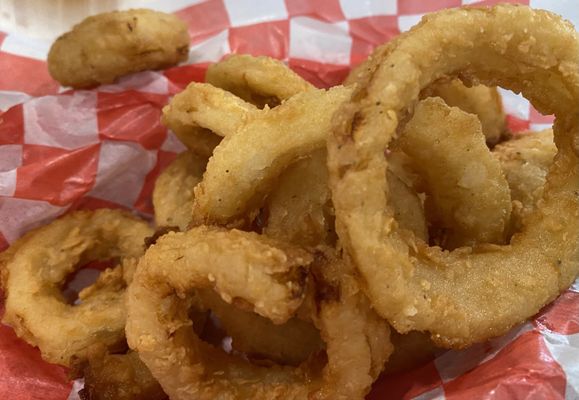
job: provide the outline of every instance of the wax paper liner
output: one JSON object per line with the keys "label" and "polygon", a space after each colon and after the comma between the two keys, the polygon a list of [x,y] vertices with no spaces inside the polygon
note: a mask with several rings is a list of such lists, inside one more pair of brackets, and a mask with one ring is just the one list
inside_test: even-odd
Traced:
{"label": "wax paper liner", "polygon": [[[0,33],[0,176],[0,250],[30,229],[47,222],[72,209],[110,207],[131,209],[146,217],[152,214],[150,195],[156,176],[184,147],[158,122],[162,106],[189,82],[203,80],[205,67],[230,52],[270,55],[284,60],[301,75],[318,86],[326,87],[339,83],[352,67],[365,58],[373,48],[415,24],[425,12],[467,4],[491,4],[464,0],[379,0],[375,1],[339,0],[318,1],[298,0],[200,0],[147,1],[149,7],[176,13],[188,23],[192,45],[188,64],[160,72],[145,72],[124,78],[117,84],[86,91],[65,91],[48,76],[45,61],[50,42],[12,33]],[[575,285],[531,322],[517,328],[507,335],[462,351],[448,351],[410,372],[380,378],[368,399],[579,399],[579,285]],[[38,351],[17,338],[11,328],[0,325],[0,398],[18,400],[30,399],[59,400],[75,397],[81,382],[70,383],[63,368],[42,362]],[[510,126],[514,130],[539,129],[551,125],[551,118],[539,115],[522,97],[502,91]],[[529,2],[533,7],[550,9],[577,23],[579,14],[571,1],[540,0]]]}

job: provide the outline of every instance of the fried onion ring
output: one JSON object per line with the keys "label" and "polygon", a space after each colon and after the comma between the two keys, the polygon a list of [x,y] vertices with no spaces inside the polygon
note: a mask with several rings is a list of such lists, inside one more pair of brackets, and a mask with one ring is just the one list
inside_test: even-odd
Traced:
{"label": "fried onion ring", "polygon": [[213,223],[225,225],[243,217],[245,213],[261,203],[268,191],[267,186],[284,170],[293,162],[312,151],[323,147],[329,132],[333,113],[349,96],[351,88],[336,87],[329,90],[313,90],[293,96],[278,107],[259,111],[238,130],[229,134],[215,150],[213,156],[209,161],[202,181],[195,189],[195,201],[193,211],[193,224]]}
{"label": "fried onion ring", "polygon": [[246,102],[229,92],[215,87],[209,84],[193,82],[188,85],[186,89],[174,96],[168,105],[163,108],[162,123],[171,129],[183,144],[190,150],[204,157],[210,157],[214,149],[219,143],[222,137],[239,129],[246,121],[253,111],[259,110],[254,106]]}
{"label": "fried onion ring", "polygon": [[283,101],[299,93],[316,89],[306,81],[280,61],[266,56],[255,57],[248,55],[241,55],[233,54],[228,56],[223,60],[208,67],[205,78],[206,82],[230,92],[250,103],[262,108],[266,105],[272,108],[278,105]]}
{"label": "fried onion ring", "polygon": [[[368,294],[376,310],[400,332],[415,330],[429,331],[435,343],[443,346],[460,348],[504,333],[513,326],[529,318],[568,287],[576,277],[579,267],[579,173],[577,148],[579,134],[579,39],[571,24],[546,11],[536,11],[524,6],[503,5],[490,8],[466,8],[446,10],[426,16],[421,23],[395,41],[376,63],[378,68],[369,72],[367,80],[336,115],[338,119],[328,146],[331,182],[339,237],[358,268]],[[448,252],[420,241],[406,241],[392,222],[393,211],[389,203],[384,152],[422,89],[442,77],[458,77],[492,86],[497,85],[524,94],[541,113],[555,114],[554,135],[558,152],[548,175],[543,197],[519,233],[514,235],[509,246],[483,245]]]}
{"label": "fried onion ring", "polygon": [[61,36],[54,42],[49,52],[47,61],[50,75],[63,85],[78,88],[88,87],[103,83],[111,83],[119,77],[139,71],[167,68],[187,59],[190,40],[186,24],[174,15],[146,9],[133,9],[124,11],[116,11],[90,16]]}
{"label": "fried onion ring", "polygon": [[[344,263],[332,260],[332,264],[318,268],[314,275],[320,312],[313,318],[327,344],[328,364],[320,371],[315,371],[316,360],[297,368],[276,366],[266,368],[254,365],[203,342],[192,332],[187,314],[187,294],[201,286],[208,287],[206,265],[208,256],[211,270],[224,271],[214,275],[211,283],[218,292],[234,283],[245,285],[243,298],[255,309],[275,311],[281,308],[291,308],[284,299],[271,295],[272,288],[279,285],[271,270],[310,263],[303,251],[270,247],[275,242],[255,234],[199,227],[184,233],[174,233],[166,235],[150,248],[142,259],[133,282],[129,289],[127,335],[130,347],[135,349],[169,396],[174,400],[185,399],[244,398],[261,399],[311,398],[318,399],[362,399],[380,372],[391,350],[388,325],[373,312],[358,287],[355,278]],[[269,274],[270,283],[261,289],[250,276],[264,273]],[[239,270],[243,270],[247,278],[239,282]],[[277,312],[265,313],[271,319]],[[173,264],[168,268],[167,260],[172,260]],[[230,259],[237,261],[232,267]],[[251,303],[250,298],[260,303]]]}
{"label": "fried onion ring", "polygon": [[68,305],[60,292],[63,281],[78,268],[90,261],[123,257],[139,257],[144,251],[144,239],[152,233],[152,229],[143,221],[137,219],[125,212],[104,209],[91,212],[82,211],[71,213],[43,227],[33,230],[13,244],[9,251],[9,257],[2,258],[3,283],[6,299],[3,322],[13,327],[18,336],[40,349],[43,358],[50,362],[67,366],[73,357],[82,357],[83,351],[96,342],[112,345],[124,339],[125,322],[124,291],[101,290],[84,295],[80,305]]}
{"label": "fried onion ring", "polygon": [[264,206],[267,213],[267,218],[263,233],[271,237],[298,245],[311,246],[335,243],[336,237],[334,230],[333,211],[331,203],[328,174],[326,164],[326,148],[320,148],[290,166],[282,173],[268,197]]}

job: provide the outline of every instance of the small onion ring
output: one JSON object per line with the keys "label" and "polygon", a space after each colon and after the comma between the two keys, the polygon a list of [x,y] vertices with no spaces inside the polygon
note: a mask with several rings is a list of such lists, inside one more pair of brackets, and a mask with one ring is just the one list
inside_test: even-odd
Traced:
{"label": "small onion ring", "polygon": [[306,81],[280,61],[266,56],[255,57],[248,55],[231,54],[223,60],[208,67],[205,78],[206,82],[230,92],[250,103],[262,108],[266,105],[272,107],[297,94],[315,89],[315,87]]}
{"label": "small onion ring", "polygon": [[[421,23],[395,41],[381,56],[367,80],[337,114],[336,128],[328,146],[332,190],[337,219],[337,232],[359,271],[375,309],[399,331],[422,330],[431,332],[433,340],[439,345],[459,348],[499,335],[533,315],[572,283],[579,269],[579,174],[577,145],[579,136],[579,41],[572,25],[553,14],[520,6],[502,5],[487,9],[467,8],[446,10],[426,16]],[[444,76],[479,81],[490,86],[499,85],[524,94],[539,111],[556,116],[554,132],[558,153],[548,176],[543,200],[507,246],[483,245],[446,252],[420,241],[412,242],[404,240],[393,223],[392,210],[388,203],[385,149],[422,89],[434,81]]]}
{"label": "small onion ring", "polygon": [[103,209],[92,212],[81,211],[72,213],[30,232],[13,244],[0,260],[0,266],[3,272],[2,280],[6,298],[3,322],[13,327],[18,335],[32,345],[38,346],[45,360],[67,366],[73,356],[82,358],[83,351],[96,342],[112,345],[123,340],[125,322],[124,291],[99,290],[98,293],[86,294],[79,305],[68,305],[60,292],[63,281],[78,268],[89,261],[123,257],[138,257],[144,253],[144,239],[154,233],[147,223],[121,211]]}
{"label": "small onion ring", "polygon": [[229,92],[215,87],[209,84],[193,82],[188,85],[186,89],[174,96],[168,105],[163,108],[162,123],[174,132],[181,142],[190,150],[201,156],[210,157],[214,149],[219,143],[222,137],[236,130],[245,123],[251,113],[258,110],[255,106],[246,102]]}

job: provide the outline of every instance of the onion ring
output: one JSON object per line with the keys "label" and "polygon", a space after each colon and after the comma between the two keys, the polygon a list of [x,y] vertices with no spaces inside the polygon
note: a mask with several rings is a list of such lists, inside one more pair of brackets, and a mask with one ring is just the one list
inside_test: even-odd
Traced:
{"label": "onion ring", "polygon": [[306,81],[280,61],[266,56],[255,57],[248,55],[241,55],[233,54],[228,56],[223,60],[208,67],[205,78],[206,82],[230,92],[250,103],[262,108],[266,105],[272,108],[278,105],[283,101],[299,93],[316,89]]}
{"label": "onion ring", "polygon": [[[262,248],[265,238],[255,234],[236,231],[225,232],[200,226],[185,233],[172,233],[161,238],[142,258],[133,283],[129,288],[127,336],[131,348],[136,349],[142,359],[172,399],[212,399],[218,396],[225,398],[277,399],[294,398],[335,399],[362,399],[380,372],[391,350],[388,325],[375,314],[358,288],[356,279],[343,263],[337,262],[318,268],[314,274],[319,313],[314,320],[327,344],[328,363],[319,374],[312,370],[317,362],[297,368],[285,367],[260,367],[230,355],[201,341],[190,328],[190,322],[186,315],[187,293],[198,288],[197,277],[202,277],[201,286],[207,287],[205,259],[211,253],[212,270],[221,270],[220,263],[224,262],[227,266],[223,273],[215,275],[212,283],[218,292],[222,286],[230,286],[231,277],[237,283],[238,267],[245,271],[271,270],[256,259],[269,258],[275,263],[303,264],[309,262],[301,251],[292,250],[293,256],[273,247],[265,253]],[[255,309],[272,310],[289,307],[280,299],[265,294],[249,279],[245,279],[251,290],[245,289],[244,299],[257,299],[261,304],[251,304]],[[245,264],[238,263],[233,269],[228,261],[232,258]],[[219,252],[211,251],[215,243],[219,243]],[[167,269],[169,259],[177,261]],[[276,311],[268,317],[278,316]],[[275,242],[267,241],[267,247]],[[181,262],[180,257],[185,257],[186,261]]]}
{"label": "onion ring", "polygon": [[72,306],[66,303],[60,292],[60,287],[65,278],[82,265],[93,260],[121,257],[139,257],[144,251],[144,238],[152,234],[152,229],[143,221],[137,219],[125,212],[104,209],[91,212],[74,212],[30,232],[13,244],[8,251],[8,257],[3,257],[0,261],[3,272],[3,283],[6,299],[3,322],[13,327],[18,336],[40,349],[43,358],[50,362],[68,366],[73,356],[82,358],[83,351],[96,342],[112,345],[123,339],[125,322],[124,291],[100,291],[91,295],[86,294],[81,304]]}
{"label": "onion ring", "polygon": [[163,108],[162,123],[174,132],[181,142],[190,150],[204,157],[210,157],[214,149],[219,143],[222,137],[240,128],[257,108],[251,104],[224,90],[215,87],[209,84],[193,82],[188,85],[186,89],[173,97],[169,104]]}
{"label": "onion ring", "polygon": [[[572,25],[553,14],[521,6],[501,5],[489,9],[465,8],[447,10],[429,15],[418,25],[395,42],[377,63],[377,68],[369,74],[367,82],[337,114],[336,129],[328,144],[331,182],[339,237],[356,264],[374,308],[400,332],[415,330],[429,331],[437,345],[460,348],[499,335],[533,315],[571,284],[579,269],[579,179],[577,143],[579,138],[579,41]],[[554,135],[558,153],[549,173],[542,201],[507,246],[483,245],[446,252],[419,241],[409,242],[401,236],[392,220],[392,210],[388,203],[385,149],[395,135],[399,120],[403,120],[422,89],[443,76],[479,81],[490,86],[499,85],[524,94],[541,113],[555,114]]]}
{"label": "onion ring", "polygon": [[79,88],[89,87],[102,83],[111,83],[119,77],[135,72],[153,69],[164,69],[187,59],[190,41],[186,24],[174,15],[146,9],[133,9],[124,11],[115,11],[91,16],[74,26],[72,30],[59,37],[52,45],[47,58],[49,74],[64,86]]}
{"label": "onion ring", "polygon": [[424,178],[427,188],[426,208],[431,211],[429,221],[442,231],[441,245],[448,249],[479,243],[489,243],[504,244],[511,215],[511,200],[509,186],[498,161],[491,154],[486,145],[479,120],[474,116],[454,107],[448,107],[442,99],[433,97],[420,101],[416,106],[412,119],[406,124],[403,132],[396,144],[412,159],[414,168]]}
{"label": "onion ring", "polygon": [[288,165],[312,151],[323,147],[329,133],[333,113],[348,97],[351,92],[350,88],[336,87],[329,90],[315,90],[295,95],[276,108],[260,110],[240,129],[229,134],[215,150],[208,164],[202,182],[196,186],[193,219],[194,224],[212,223],[226,225],[237,225],[236,219],[241,219],[244,214],[261,203],[268,191],[267,187]]}

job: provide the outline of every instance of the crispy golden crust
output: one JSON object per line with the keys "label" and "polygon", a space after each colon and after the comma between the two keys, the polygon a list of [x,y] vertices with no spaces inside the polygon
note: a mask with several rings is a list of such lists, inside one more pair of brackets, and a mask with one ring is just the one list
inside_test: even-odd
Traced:
{"label": "crispy golden crust", "polygon": [[[115,290],[119,277],[115,272],[105,273],[98,283],[100,290],[84,291],[82,304],[72,306],[66,303],[60,291],[65,279],[78,268],[92,260],[141,256],[144,251],[144,239],[153,232],[145,222],[137,219],[127,213],[115,210],[98,210],[94,212],[75,212],[29,233],[15,243],[9,252],[10,258],[3,261],[5,270],[4,285],[6,300],[3,322],[13,327],[18,335],[32,345],[38,346],[45,360],[67,366],[72,357],[81,357],[84,350],[97,341],[111,346],[123,339],[125,319],[124,290]],[[111,288],[101,287],[106,282]]]}
{"label": "crispy golden crust", "polygon": [[58,38],[53,44],[48,55],[48,68],[51,76],[65,86],[82,88],[104,83],[112,83],[119,77],[135,72],[169,67],[187,59],[189,44],[189,37],[185,23],[173,15],[146,9],[133,9],[133,10],[109,12],[89,17]]}
{"label": "crispy golden crust", "polygon": [[241,127],[257,108],[251,104],[246,102],[229,92],[205,83],[193,82],[183,91],[173,97],[169,104],[163,108],[162,122],[176,134],[180,141],[192,151],[201,156],[210,157],[214,149],[220,142],[222,138],[237,130]]}
{"label": "crispy golden crust", "polygon": [[312,246],[335,243],[336,238],[333,225],[333,219],[326,163],[326,148],[321,148],[306,156],[287,168],[280,176],[273,186],[264,206],[267,216],[263,233],[277,239],[304,246]]}
{"label": "crispy golden crust", "polygon": [[309,322],[293,317],[285,323],[280,325],[273,324],[270,320],[254,313],[242,310],[221,300],[218,295],[209,290],[199,291],[199,295],[204,305],[218,318],[220,325],[232,339],[232,347],[254,361],[266,363],[271,361],[283,365],[298,365],[306,360],[312,355],[322,350],[323,346],[318,330]]}
{"label": "crispy golden crust", "polygon": [[[380,372],[392,349],[389,340],[388,325],[374,313],[357,285],[357,281],[346,264],[337,259],[319,254],[313,277],[315,284],[315,297],[319,310],[312,318],[327,346],[327,365],[320,370],[319,363],[323,361],[316,358],[297,368],[277,366],[260,367],[215,348],[201,341],[189,327],[190,323],[187,314],[187,293],[198,287],[198,272],[208,268],[214,272],[212,283],[218,292],[231,285],[230,280],[237,277],[236,270],[255,271],[262,268],[255,261],[280,253],[281,249],[271,249],[269,253],[263,251],[261,242],[276,243],[258,235],[231,231],[225,232],[207,228],[195,228],[187,233],[168,234],[152,247],[143,258],[129,291],[127,333],[128,344],[135,349],[169,396],[174,400],[196,398],[202,399],[229,398],[275,399],[300,398],[327,399],[363,399]],[[241,297],[256,310],[272,310],[286,307],[284,299],[276,300],[273,289],[260,288],[253,276],[254,272],[247,272],[245,295]],[[186,263],[180,264],[178,255],[166,250],[175,240],[187,243]],[[225,273],[219,273],[220,265],[228,259],[230,279]],[[215,232],[220,232],[220,242],[212,239]],[[293,255],[287,254],[287,262],[297,261]],[[243,246],[232,244],[243,237]],[[212,266],[201,265],[191,257],[203,263],[212,262]],[[171,268],[167,268],[167,260],[174,260]],[[238,263],[242,253],[245,266]],[[220,251],[212,251],[212,247],[217,245]],[[267,313],[269,318],[276,314]]]}
{"label": "crispy golden crust", "polygon": [[211,65],[206,72],[206,83],[192,83],[182,92],[176,95],[164,109],[162,120],[190,150],[202,156],[209,157],[224,136],[236,131],[248,118],[248,113],[255,110],[255,106],[262,108],[266,105],[272,108],[294,95],[314,88],[281,62],[267,57],[254,57],[247,55],[231,55],[224,60]]}
{"label": "crispy golden crust", "polygon": [[[376,60],[364,83],[337,115],[334,133],[329,142],[329,164],[338,235],[356,264],[375,309],[399,331],[428,330],[436,343],[448,347],[461,347],[499,335],[533,315],[571,284],[579,270],[579,217],[579,172],[576,145],[579,140],[579,41],[571,24],[550,13],[521,6],[502,5],[490,8],[466,8],[446,10],[426,16],[420,24],[393,42]],[[507,246],[483,245],[446,252],[419,242],[405,240],[392,223],[393,210],[387,204],[384,150],[395,136],[399,120],[405,120],[421,90],[442,76],[480,82],[490,86],[499,85],[523,94],[543,113],[557,115],[554,131],[558,154],[547,178],[547,186],[537,210],[528,217],[521,232],[514,235]]]}

